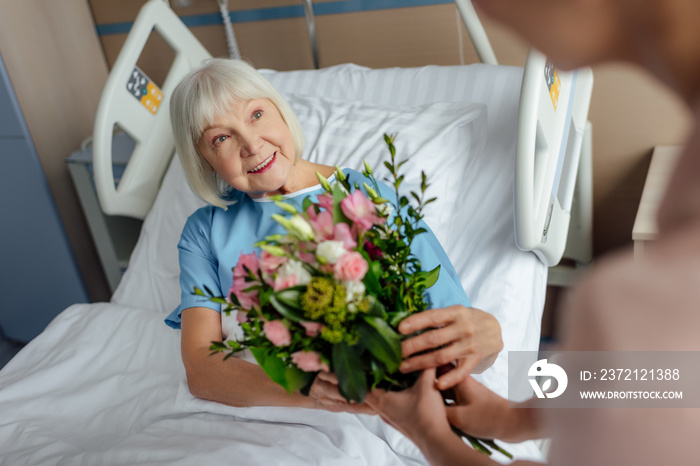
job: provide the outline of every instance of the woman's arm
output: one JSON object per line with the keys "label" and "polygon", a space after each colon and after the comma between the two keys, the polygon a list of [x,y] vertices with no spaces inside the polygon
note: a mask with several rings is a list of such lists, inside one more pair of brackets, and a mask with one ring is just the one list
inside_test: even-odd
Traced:
{"label": "woman's arm", "polygon": [[212,355],[210,349],[211,341],[222,341],[221,315],[210,308],[196,307],[184,310],[181,315],[182,323],[181,350],[189,387],[192,394],[197,397],[237,407],[258,406],[293,406],[328,410],[338,412],[375,413],[363,404],[348,404],[338,391],[336,379],[334,375],[321,372],[315,379],[308,397],[296,392],[290,393],[270,379],[259,366],[236,358],[230,358],[224,361],[224,356],[219,353]]}

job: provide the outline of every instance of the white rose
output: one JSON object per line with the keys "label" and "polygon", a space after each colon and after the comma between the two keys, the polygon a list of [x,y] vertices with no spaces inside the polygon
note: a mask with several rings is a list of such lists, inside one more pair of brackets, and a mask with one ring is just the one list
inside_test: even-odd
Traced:
{"label": "white rose", "polygon": [[344,246],[342,241],[338,241],[329,240],[321,242],[317,247],[316,255],[319,260],[331,264],[335,264],[341,256],[343,256],[347,251]]}

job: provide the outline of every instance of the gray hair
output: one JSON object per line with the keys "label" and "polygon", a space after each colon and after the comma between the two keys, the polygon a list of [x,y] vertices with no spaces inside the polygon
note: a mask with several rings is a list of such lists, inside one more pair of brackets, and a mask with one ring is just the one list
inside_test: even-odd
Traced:
{"label": "gray hair", "polygon": [[200,66],[187,73],[174,90],[170,100],[170,116],[176,149],[191,188],[201,198],[208,203],[225,209],[234,202],[227,199],[232,188],[215,173],[198,151],[197,145],[205,128],[213,123],[215,119],[227,113],[233,104],[266,97],[275,105],[290,130],[294,144],[297,160],[302,156],[304,148],[304,138],[301,126],[290,106],[279,93],[254,67],[242,60],[218,59],[208,59]]}

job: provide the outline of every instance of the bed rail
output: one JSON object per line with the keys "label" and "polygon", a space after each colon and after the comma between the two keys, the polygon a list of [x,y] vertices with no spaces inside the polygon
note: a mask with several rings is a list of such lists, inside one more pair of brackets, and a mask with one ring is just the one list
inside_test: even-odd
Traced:
{"label": "bed rail", "polygon": [[[172,11],[165,0],[150,0],[142,8],[111,71],[102,94],[96,117],[93,141],[93,157],[95,182],[100,204],[104,212],[111,215],[122,215],[143,219],[152,207],[168,163],[174,152],[174,144],[172,140],[167,98],[184,74],[210,56],[208,52]],[[161,90],[135,65],[147,40],[154,28],[175,51],[175,58]],[[116,186],[112,167],[112,142],[115,125],[128,134],[137,142],[121,181]]]}
{"label": "bed rail", "polygon": [[[547,58],[535,50],[530,50],[524,70],[519,108],[514,193],[516,242],[520,249],[533,252],[548,266],[556,265],[561,259],[566,247],[575,189],[577,184],[582,149],[586,151],[585,157],[590,164],[590,144],[583,145],[586,131],[591,132],[587,120],[593,85],[593,73],[589,67],[571,72],[558,71]],[[575,260],[580,263],[590,261],[590,249],[578,244]],[[591,195],[591,186],[578,186],[578,194],[587,205]],[[577,241],[590,244],[590,237],[578,237]],[[589,231],[588,227],[579,223],[578,230]]]}
{"label": "bed rail", "polygon": [[[102,208],[106,214],[144,218],[153,204],[168,163],[174,153],[168,111],[168,97],[182,75],[211,55],[206,50],[163,0],[149,0],[142,8],[110,74],[99,105],[94,131],[94,161],[96,186]],[[515,184],[514,215],[516,242],[521,249],[534,252],[546,265],[551,266],[559,262],[565,250],[593,80],[592,71],[588,69],[565,73],[555,69],[544,56],[532,50],[524,68],[519,113]],[[150,34],[155,28],[176,52],[176,57],[163,85],[160,102],[151,101],[161,92],[135,65]],[[470,0],[454,0],[482,61],[493,64],[497,62],[483,27]],[[116,188],[112,170],[112,136],[116,125],[130,135],[137,143],[123,176]],[[590,222],[578,231],[584,233],[579,242],[590,245]],[[574,258],[578,262],[590,261],[590,247],[577,247],[577,251],[589,251]],[[591,186],[578,186],[578,193],[588,200],[591,195]]]}

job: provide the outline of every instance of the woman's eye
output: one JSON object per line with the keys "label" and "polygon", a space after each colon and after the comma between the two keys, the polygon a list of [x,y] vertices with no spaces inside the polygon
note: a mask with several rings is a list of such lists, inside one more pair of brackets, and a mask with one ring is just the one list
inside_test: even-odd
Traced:
{"label": "woman's eye", "polygon": [[224,135],[219,135],[221,136],[217,136],[213,141],[214,145],[218,145],[220,144],[228,138],[228,136]]}
{"label": "woman's eye", "polygon": [[261,110],[258,110],[253,113],[253,120],[261,118],[263,113],[262,112]]}

